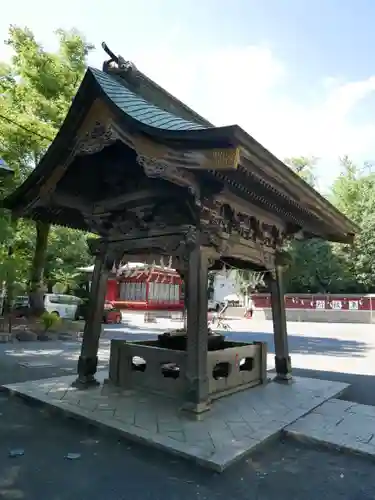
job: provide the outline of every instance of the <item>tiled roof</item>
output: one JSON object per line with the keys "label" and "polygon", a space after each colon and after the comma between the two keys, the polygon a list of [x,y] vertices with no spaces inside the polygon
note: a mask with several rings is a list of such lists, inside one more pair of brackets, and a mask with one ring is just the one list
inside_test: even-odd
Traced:
{"label": "tiled roof", "polygon": [[195,122],[186,120],[166,111],[147,101],[143,98],[130,90],[123,84],[119,82],[116,78],[95,68],[90,68],[91,72],[105,93],[113,102],[119,108],[129,116],[145,125],[155,127],[161,129],[178,131],[201,130],[206,128]]}

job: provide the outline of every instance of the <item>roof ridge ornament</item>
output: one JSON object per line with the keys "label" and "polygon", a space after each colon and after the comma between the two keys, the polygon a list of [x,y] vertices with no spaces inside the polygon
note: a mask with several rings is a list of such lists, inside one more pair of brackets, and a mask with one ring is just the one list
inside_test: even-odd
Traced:
{"label": "roof ridge ornament", "polygon": [[[109,70],[117,69],[120,73],[124,72],[129,74],[136,73],[137,69],[133,62],[125,60],[121,55],[116,56],[109,48],[105,42],[102,42],[101,47],[102,45],[103,50],[107,53],[110,58],[109,60],[104,61],[103,66],[103,72],[109,72]],[[116,69],[113,65],[113,62],[117,67]]]}

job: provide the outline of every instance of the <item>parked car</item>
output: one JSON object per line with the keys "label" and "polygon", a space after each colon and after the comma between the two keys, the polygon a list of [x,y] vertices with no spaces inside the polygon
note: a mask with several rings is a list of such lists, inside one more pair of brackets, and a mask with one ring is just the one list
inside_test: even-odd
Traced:
{"label": "parked car", "polygon": [[[82,301],[80,298],[72,295],[62,294],[52,294],[48,293],[44,295],[44,306],[46,311],[55,314],[64,319],[70,319],[74,320],[76,318],[77,310]],[[17,296],[14,302],[13,311],[16,317],[28,316],[30,309],[29,296]]]}
{"label": "parked car", "polygon": [[[106,301],[104,306],[103,315],[103,323],[110,324],[120,324],[122,321],[122,315],[120,310],[114,306],[113,302]],[[86,319],[87,315],[88,307],[88,302],[86,301],[81,303],[77,310],[76,319]]]}
{"label": "parked car", "polygon": [[72,295],[58,294],[45,294],[44,299],[44,305],[47,312],[54,313],[62,318],[70,319],[74,320],[76,317],[76,313],[79,306],[83,300],[78,297]]}
{"label": "parked car", "polygon": [[21,317],[28,316],[30,310],[29,297],[27,296],[19,296],[15,298],[15,299],[13,307],[13,312],[17,317]]}
{"label": "parked car", "polygon": [[117,308],[116,308],[112,302],[106,301],[104,306],[103,321],[103,322],[107,324],[110,323],[120,324],[122,321],[122,316],[121,311]]}

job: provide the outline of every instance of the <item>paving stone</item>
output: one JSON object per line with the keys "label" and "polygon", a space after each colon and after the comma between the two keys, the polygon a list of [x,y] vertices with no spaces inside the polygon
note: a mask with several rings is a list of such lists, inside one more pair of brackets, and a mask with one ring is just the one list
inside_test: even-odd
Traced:
{"label": "paving stone", "polygon": [[152,433],[158,433],[158,423],[156,414],[148,409],[144,410],[138,409],[135,414],[134,423],[135,426],[143,428],[147,430]]}
{"label": "paving stone", "polygon": [[184,432],[182,431],[176,431],[172,432],[170,431],[166,433],[166,436],[172,439],[182,442],[186,442],[186,438]]}
{"label": "paving stone", "polygon": [[249,427],[250,426],[245,423],[231,422],[227,422],[227,424],[232,434],[235,439],[251,438],[254,433],[253,429]]}
{"label": "paving stone", "polygon": [[375,419],[375,407],[373,406],[366,405],[360,404],[352,404],[348,410],[347,411],[354,414],[359,415],[365,415],[371,417]]}
{"label": "paving stone", "polygon": [[[107,385],[94,388],[87,391],[80,391],[71,387],[76,375],[71,375],[42,381],[37,381],[6,386],[11,391],[37,399],[55,407],[64,409],[95,424],[105,425],[128,437],[146,442],[192,459],[201,464],[220,471],[245,454],[256,448],[265,440],[277,434],[286,426],[302,415],[323,403],[325,398],[333,397],[348,385],[308,379],[295,378],[294,384],[286,385],[272,383],[235,394],[214,402],[211,411],[207,413],[203,421],[192,421],[181,413],[177,402],[134,391],[126,391],[126,394]],[[319,420],[323,424],[318,432],[322,433],[328,425],[332,429],[336,426],[337,418],[315,414],[309,428],[317,430]],[[98,380],[105,381],[106,373],[98,372]],[[340,434],[336,434],[334,439],[339,439]]]}
{"label": "paving stone", "polygon": [[314,410],[314,413],[319,413],[323,415],[327,414],[331,416],[337,415],[337,417],[344,417],[347,412],[350,411],[353,406],[355,406],[355,403],[347,401],[335,399],[326,402],[322,405],[318,407]]}
{"label": "paving stone", "polygon": [[302,438],[336,446],[363,454],[375,456],[375,408],[364,405],[355,404],[345,401],[333,399],[324,403],[308,415],[300,419],[286,428],[287,433]]}
{"label": "paving stone", "polygon": [[365,415],[352,414],[348,414],[336,425],[337,431],[345,434],[352,435],[361,439],[362,440],[370,440],[375,432],[375,419],[369,416]]}
{"label": "paving stone", "polygon": [[[135,417],[135,413],[124,413],[120,411],[116,410],[114,411],[113,417],[114,419],[127,425],[134,425]],[[114,424],[115,428],[117,424]]]}
{"label": "paving stone", "polygon": [[79,406],[91,411],[95,410],[97,407],[97,402],[94,400],[88,397],[81,397],[78,404]]}

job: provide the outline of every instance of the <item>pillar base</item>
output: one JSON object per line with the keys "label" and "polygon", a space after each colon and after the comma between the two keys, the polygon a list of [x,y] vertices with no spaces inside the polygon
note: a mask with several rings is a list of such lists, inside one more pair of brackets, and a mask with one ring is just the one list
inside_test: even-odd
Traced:
{"label": "pillar base", "polygon": [[274,381],[281,382],[289,383],[292,379],[292,371],[291,360],[290,356],[281,358],[276,356],[275,355],[275,360],[276,376],[274,380]]}
{"label": "pillar base", "polygon": [[77,379],[72,383],[72,387],[74,387],[78,389],[88,389],[93,387],[97,387],[101,384],[92,376],[88,377],[77,377]]}
{"label": "pillar base", "polygon": [[98,358],[96,357],[86,357],[80,356],[78,362],[78,376],[72,385],[77,388],[84,389],[92,387],[96,387],[101,384],[95,379],[95,374],[97,370]]}
{"label": "pillar base", "polygon": [[186,402],[182,405],[181,410],[186,416],[194,420],[202,420],[206,413],[210,411],[211,407],[211,403],[212,402],[208,401],[207,402],[203,402],[197,403]]}

